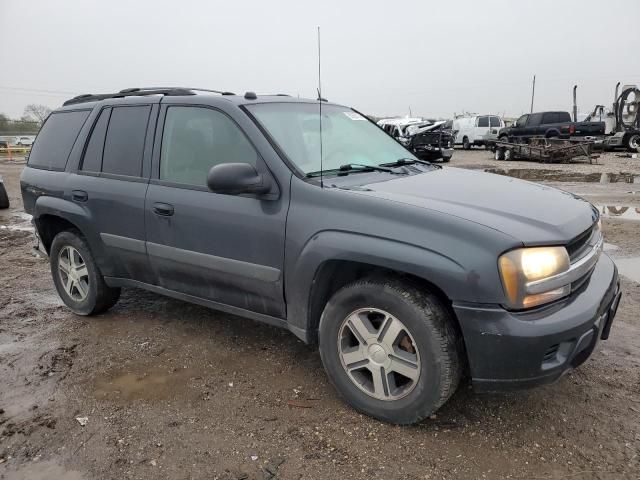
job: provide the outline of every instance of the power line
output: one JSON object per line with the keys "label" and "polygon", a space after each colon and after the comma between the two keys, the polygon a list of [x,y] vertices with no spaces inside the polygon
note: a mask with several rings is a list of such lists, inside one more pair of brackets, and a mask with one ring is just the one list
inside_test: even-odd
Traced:
{"label": "power line", "polygon": [[10,86],[0,85],[0,90],[18,91],[22,92],[33,93],[49,94],[58,95],[65,95],[63,96],[72,95],[78,95],[77,92],[64,91],[54,90],[38,89],[18,87]]}

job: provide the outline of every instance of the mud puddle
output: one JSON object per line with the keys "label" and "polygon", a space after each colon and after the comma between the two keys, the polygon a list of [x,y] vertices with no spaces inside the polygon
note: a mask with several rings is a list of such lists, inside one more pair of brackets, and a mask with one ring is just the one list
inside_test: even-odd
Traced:
{"label": "mud puddle", "polygon": [[33,232],[34,228],[31,222],[32,216],[24,212],[15,213],[7,214],[0,215],[0,221],[3,221],[4,224],[0,225],[0,230],[5,230],[16,232]]}
{"label": "mud puddle", "polygon": [[514,169],[486,168],[485,172],[508,176],[515,178],[534,181],[576,182],[595,183],[623,183],[640,184],[640,174],[628,172],[610,173],[589,173],[570,171],[564,171],[548,169]]}
{"label": "mud puddle", "polygon": [[79,472],[75,471],[67,470],[55,463],[46,461],[40,462],[37,461],[17,471],[7,473],[5,477],[0,477],[9,480],[83,480],[83,476]]}
{"label": "mud puddle", "polygon": [[202,379],[202,375],[190,368],[176,368],[169,370],[156,369],[146,372],[135,372],[118,373],[107,378],[98,379],[95,383],[94,396],[99,399],[122,400],[161,400],[169,398],[186,388],[191,380]]}

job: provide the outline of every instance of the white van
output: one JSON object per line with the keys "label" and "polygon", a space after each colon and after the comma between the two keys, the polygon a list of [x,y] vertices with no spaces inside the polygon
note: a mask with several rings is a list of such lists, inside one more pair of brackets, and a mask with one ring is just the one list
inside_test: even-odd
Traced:
{"label": "white van", "polygon": [[453,121],[453,130],[457,131],[455,142],[456,145],[463,145],[463,149],[469,149],[474,145],[484,145],[484,136],[495,131],[496,137],[499,130],[505,126],[504,122],[499,116],[493,115],[478,115],[474,116],[457,118]]}

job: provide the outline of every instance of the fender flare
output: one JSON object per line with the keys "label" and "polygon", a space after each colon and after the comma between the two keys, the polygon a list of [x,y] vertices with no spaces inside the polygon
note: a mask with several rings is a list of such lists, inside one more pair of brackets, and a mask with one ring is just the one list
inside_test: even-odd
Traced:
{"label": "fender flare", "polygon": [[[36,228],[40,230],[39,222],[42,217],[48,215],[64,219],[77,227],[89,244],[93,255],[96,261],[101,269],[108,268],[104,249],[104,245],[99,235],[95,233],[91,226],[92,222],[92,218],[89,211],[78,204],[62,198],[45,195],[36,198],[33,211],[33,218]],[[41,235],[41,231],[37,232]]]}
{"label": "fender flare", "polygon": [[437,286],[452,300],[458,290],[468,284],[470,275],[466,269],[453,259],[429,249],[412,244],[383,238],[342,231],[326,230],[316,234],[305,243],[296,259],[288,260],[293,263],[285,276],[285,290],[287,294],[287,317],[289,328],[301,338],[308,339],[312,328],[310,315],[313,288],[316,283],[318,272],[326,262],[338,260],[356,262],[410,274],[424,279]]}

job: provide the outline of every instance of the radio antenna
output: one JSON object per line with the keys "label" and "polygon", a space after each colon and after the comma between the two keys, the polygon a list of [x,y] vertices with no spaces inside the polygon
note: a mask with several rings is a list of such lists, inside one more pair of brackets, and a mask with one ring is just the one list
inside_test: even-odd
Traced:
{"label": "radio antenna", "polygon": [[320,28],[318,25],[317,30],[318,58],[318,90],[319,116],[319,123],[320,145],[320,182],[321,188],[324,188],[323,179],[323,152],[322,129],[322,103],[323,99],[321,91],[321,51],[320,32]]}

